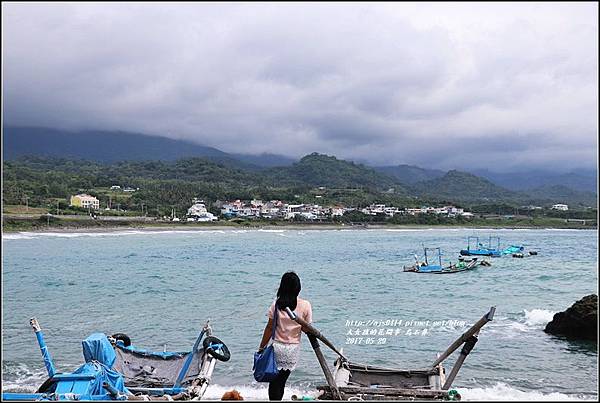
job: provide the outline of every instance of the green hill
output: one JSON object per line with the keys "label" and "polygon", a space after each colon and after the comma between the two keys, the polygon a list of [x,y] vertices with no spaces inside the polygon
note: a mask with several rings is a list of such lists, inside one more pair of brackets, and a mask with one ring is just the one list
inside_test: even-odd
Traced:
{"label": "green hill", "polygon": [[394,178],[363,165],[339,159],[335,157],[316,153],[313,153],[304,157],[298,162],[288,167],[273,168],[263,172],[273,184],[282,185],[298,185],[302,184],[317,187],[321,186],[333,188],[362,188],[382,190],[393,188],[395,192],[400,193],[404,190]]}
{"label": "green hill", "polygon": [[485,179],[472,174],[455,170],[451,170],[443,176],[438,178],[416,183],[411,188],[417,196],[441,200],[470,202],[473,201],[484,202],[495,201],[510,201],[519,199],[521,195],[517,192],[513,192],[496,185]]}

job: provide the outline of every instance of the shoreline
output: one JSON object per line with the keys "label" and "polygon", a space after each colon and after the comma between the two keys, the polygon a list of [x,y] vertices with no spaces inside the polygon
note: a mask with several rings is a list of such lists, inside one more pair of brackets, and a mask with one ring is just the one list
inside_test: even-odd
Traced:
{"label": "shoreline", "polygon": [[280,230],[284,231],[295,230],[303,231],[320,230],[334,231],[345,230],[359,231],[364,230],[431,230],[438,229],[445,230],[449,229],[468,230],[521,230],[525,229],[534,230],[543,230],[547,229],[558,230],[597,230],[597,228],[578,228],[543,226],[494,226],[476,225],[470,226],[448,225],[402,225],[398,224],[380,225],[371,225],[367,224],[361,225],[313,224],[258,225],[249,226],[217,225],[212,224],[206,225],[192,225],[162,224],[147,225],[122,226],[80,227],[56,227],[52,226],[44,228],[24,229],[2,229],[2,234],[13,234],[26,233],[30,234],[57,233],[109,233],[135,231],[150,232],[189,231],[238,231],[242,230],[253,231],[273,231]]}

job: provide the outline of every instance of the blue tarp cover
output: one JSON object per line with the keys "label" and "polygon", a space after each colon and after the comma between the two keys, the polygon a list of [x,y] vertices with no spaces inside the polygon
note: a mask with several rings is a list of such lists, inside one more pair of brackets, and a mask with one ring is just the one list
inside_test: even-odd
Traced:
{"label": "blue tarp cover", "polygon": [[505,254],[509,254],[523,252],[525,247],[516,245],[512,245],[508,247],[501,253]]}
{"label": "blue tarp cover", "polygon": [[112,346],[105,334],[101,333],[94,333],[84,340],[82,341],[83,353],[86,363],[88,363],[93,360],[101,363],[110,368],[112,367],[116,359],[116,355]]}
{"label": "blue tarp cover", "polygon": [[106,382],[114,387],[115,389],[124,394],[129,394],[128,390],[125,388],[123,376],[119,373],[98,362],[87,362],[72,373],[75,374],[89,374],[95,376],[93,380],[89,381],[89,385],[85,394],[83,395],[103,395],[107,394],[107,390],[103,387],[103,383]]}
{"label": "blue tarp cover", "polygon": [[87,392],[91,395],[105,394],[106,390],[102,386],[103,382],[106,382],[122,393],[129,393],[125,387],[123,376],[118,372],[113,370],[112,367],[116,359],[116,355],[114,350],[106,335],[102,333],[95,333],[82,341],[83,353],[86,363],[73,372],[75,374],[95,374],[94,380],[90,382],[90,386]]}
{"label": "blue tarp cover", "polygon": [[437,271],[441,271],[442,269],[442,267],[438,265],[426,265],[428,266],[423,266],[419,267],[419,271],[422,272]]}

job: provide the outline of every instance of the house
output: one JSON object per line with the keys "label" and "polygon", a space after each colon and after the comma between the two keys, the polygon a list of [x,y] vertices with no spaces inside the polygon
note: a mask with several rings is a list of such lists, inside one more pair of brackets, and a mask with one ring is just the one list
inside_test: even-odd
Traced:
{"label": "house", "polygon": [[342,207],[337,206],[331,208],[331,216],[334,217],[340,217],[344,215],[344,208]]}
{"label": "house", "polygon": [[564,211],[568,211],[568,205],[564,204],[556,204],[552,206],[552,209],[555,210]]}
{"label": "house", "polygon": [[101,207],[99,205],[99,201],[97,198],[87,194],[80,194],[71,196],[70,201],[70,206],[97,210]]}
{"label": "house", "polygon": [[213,213],[208,212],[204,203],[201,199],[194,198],[192,202],[194,204],[187,210],[187,221],[205,222],[216,221],[219,219],[212,214]]}
{"label": "house", "polygon": [[117,185],[112,185],[110,188],[110,190],[120,190],[121,188],[121,186]]}

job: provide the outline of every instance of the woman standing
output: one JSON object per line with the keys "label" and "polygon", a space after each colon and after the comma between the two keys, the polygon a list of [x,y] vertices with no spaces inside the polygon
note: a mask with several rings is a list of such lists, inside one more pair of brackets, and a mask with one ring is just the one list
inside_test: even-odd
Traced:
{"label": "woman standing", "polygon": [[267,313],[269,319],[264,331],[259,351],[266,347],[271,337],[275,313],[277,317],[273,344],[275,359],[279,371],[277,378],[269,383],[269,400],[282,400],[286,382],[291,372],[295,368],[299,358],[301,334],[301,326],[287,315],[285,309],[289,308],[308,323],[312,323],[312,310],[310,302],[298,297],[301,290],[300,280],[296,273],[291,271],[283,274],[277,294],[277,298],[270,307]]}

